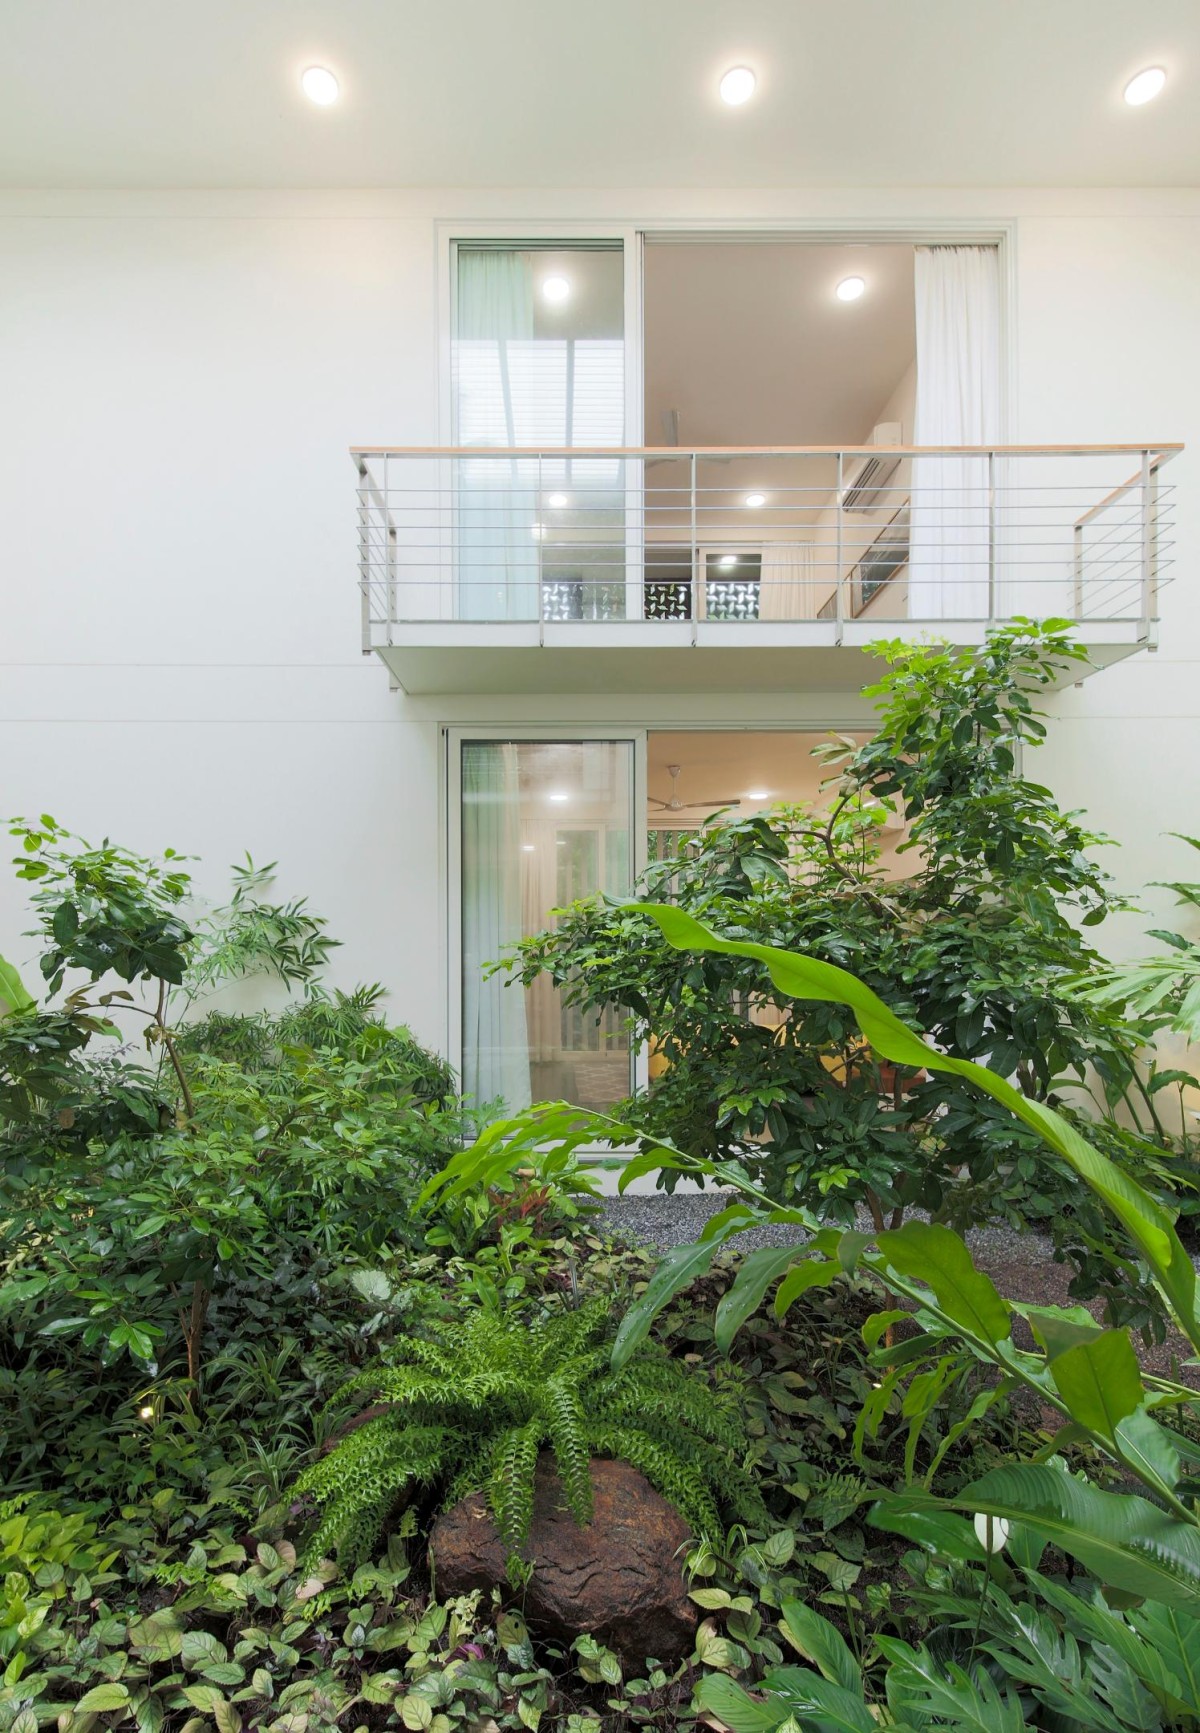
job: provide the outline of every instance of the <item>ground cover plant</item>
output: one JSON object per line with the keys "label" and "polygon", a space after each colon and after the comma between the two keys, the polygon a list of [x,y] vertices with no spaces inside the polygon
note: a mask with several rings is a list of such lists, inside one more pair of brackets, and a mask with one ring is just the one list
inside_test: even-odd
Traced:
{"label": "ground cover plant", "polygon": [[[1166,938],[1170,969],[1107,971],[1073,922],[1114,907],[1083,822],[1013,771],[1037,737],[1036,694],[1071,649],[1055,624],[1000,633],[976,653],[893,647],[876,741],[832,748],[833,807],[722,825],[652,879],[668,902],[572,910],[522,957],[629,1009],[674,1049],[665,1082],[638,1110],[597,1120],[555,1103],[465,1137],[453,1076],[389,1017],[379,989],[332,986],[333,935],[306,901],[276,896],[273,870],[244,862],[217,908],[195,899],[187,862],[76,839],[49,817],[14,825],[20,872],[32,891],[40,968],[0,974],[0,1731],[199,1733],[529,1729],[724,1728],[740,1733],[948,1729],[1128,1732],[1200,1726],[1200,1426],[1194,1389],[1139,1365],[1137,1330],[1169,1326],[1200,1351],[1194,1271],[1173,1223],[1191,1157],[1161,1105],[1189,1082],[1141,1051],[1142,1036],[1187,1017],[1189,938]],[[697,1621],[687,1654],[632,1664],[587,1631],[557,1638],[527,1624],[525,1536],[537,1449],[549,1447],[575,1518],[586,1517],[591,1455],[632,1461],[688,1516],[692,1539],[678,1563]],[[584,1152],[598,1135],[630,1158],[623,1174],[692,1175],[726,1190],[700,1241],[666,1255],[613,1240],[596,1218],[597,1177]],[[1109,1308],[1029,1306],[1005,1296],[953,1229],[971,1211],[1035,1223],[1060,1213],[1081,1286]],[[492,1589],[437,1599],[426,1544],[437,1511],[474,1488],[489,1493],[512,1566]],[[886,805],[907,815],[916,869],[906,889],[880,877],[876,842]],[[221,989],[262,978],[285,1008],[232,1013]],[[769,997],[780,1014],[770,1035],[746,1016]]]}

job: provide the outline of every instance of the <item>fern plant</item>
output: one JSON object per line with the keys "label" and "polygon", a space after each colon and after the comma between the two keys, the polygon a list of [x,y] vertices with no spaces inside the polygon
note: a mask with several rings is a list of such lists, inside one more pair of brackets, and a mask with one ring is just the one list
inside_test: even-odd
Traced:
{"label": "fern plant", "polygon": [[532,1523],[535,1463],[544,1446],[552,1451],[569,1509],[581,1526],[592,1518],[591,1456],[618,1458],[637,1468],[678,1510],[698,1537],[723,1533],[722,1505],[744,1520],[764,1520],[765,1510],[752,1480],[735,1459],[745,1450],[745,1433],[735,1406],[656,1344],[645,1341],[619,1371],[612,1370],[607,1308],[595,1303],[535,1323],[474,1310],[436,1340],[399,1337],[385,1358],[344,1385],[334,1400],[367,1397],[387,1404],[302,1475],[295,1490],[312,1496],[322,1511],[305,1553],[310,1562],[334,1550],[345,1564],[366,1558],[399,1500],[419,1487],[438,1488],[446,1506],[473,1490],[484,1491],[507,1554],[510,1579],[517,1583],[530,1573],[521,1556]]}

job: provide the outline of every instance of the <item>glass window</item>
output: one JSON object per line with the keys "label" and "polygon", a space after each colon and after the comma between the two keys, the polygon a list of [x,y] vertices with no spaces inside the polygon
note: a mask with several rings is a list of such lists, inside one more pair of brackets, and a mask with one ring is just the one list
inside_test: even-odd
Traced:
{"label": "glass window", "polygon": [[601,1016],[569,1007],[548,976],[539,976],[527,990],[506,971],[488,974],[488,965],[506,955],[517,940],[553,925],[553,910],[600,892],[622,897],[632,890],[634,743],[619,741],[465,741],[461,749],[463,1087],[478,1108],[513,1111],[541,1099],[564,1099],[586,1108],[605,1109],[627,1096],[632,1088],[632,1052],[623,1014],[609,1010]]}
{"label": "glass window", "polygon": [[[507,448],[620,447],[624,442],[624,259],[620,242],[565,247],[460,244],[456,248],[456,285],[452,373],[456,444],[493,452]],[[478,620],[623,618],[625,603],[625,498],[622,460],[616,456],[579,458],[484,455],[456,460],[457,617]]]}

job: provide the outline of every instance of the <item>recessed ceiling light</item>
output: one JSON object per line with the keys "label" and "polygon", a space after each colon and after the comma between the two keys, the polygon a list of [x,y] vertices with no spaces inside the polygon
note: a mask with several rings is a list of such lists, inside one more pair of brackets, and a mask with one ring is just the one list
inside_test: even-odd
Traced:
{"label": "recessed ceiling light", "polygon": [[749,67],[737,66],[727,71],[720,80],[719,91],[722,99],[728,106],[740,106],[749,100],[754,93],[756,86],[756,75]]}
{"label": "recessed ceiling light", "polygon": [[328,68],[313,66],[305,70],[301,78],[301,86],[304,93],[313,103],[322,106],[327,106],[336,101],[339,93],[339,86],[337,78]]}
{"label": "recessed ceiling light", "polygon": [[720,556],[718,563],[721,568],[733,568],[738,562],[738,556],[732,553],[728,553]]}
{"label": "recessed ceiling light", "polygon": [[523,852],[535,852],[535,844],[525,844],[521,846]]}
{"label": "recessed ceiling light", "polygon": [[1151,67],[1143,70],[1133,77],[1126,85],[1123,93],[1125,102],[1132,106],[1140,106],[1152,100],[1159,95],[1165,86],[1167,75],[1165,69],[1158,67]]}
{"label": "recessed ceiling light", "polygon": [[556,304],[564,302],[569,298],[571,287],[568,279],[560,275],[552,275],[544,279],[542,285],[542,292],[544,299],[551,303]]}
{"label": "recessed ceiling light", "polygon": [[745,496],[745,507],[752,509],[757,509],[763,507],[766,502],[766,495],[761,492],[751,492]]}
{"label": "recessed ceiling light", "polygon": [[566,508],[569,502],[567,494],[562,493],[553,493],[548,497],[547,504],[551,509],[560,510]]}
{"label": "recessed ceiling light", "polygon": [[570,798],[567,792],[551,792],[548,797],[550,801],[557,803],[565,803]]}
{"label": "recessed ceiling light", "polygon": [[850,276],[838,283],[836,290],[837,298],[845,302],[852,302],[862,297],[866,287],[865,280],[859,276]]}
{"label": "recessed ceiling light", "polygon": [[770,798],[770,791],[759,789],[753,789],[746,792],[745,797],[749,801],[762,802]]}

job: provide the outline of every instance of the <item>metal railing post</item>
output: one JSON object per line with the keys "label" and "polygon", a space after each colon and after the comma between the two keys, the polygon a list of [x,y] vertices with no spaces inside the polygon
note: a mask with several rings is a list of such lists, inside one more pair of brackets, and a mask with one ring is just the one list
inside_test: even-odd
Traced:
{"label": "metal railing post", "polygon": [[539,645],[545,645],[545,601],[543,563],[543,546],[545,535],[545,523],[542,517],[543,485],[543,457],[540,451],[537,456],[537,483],[535,501],[535,513],[537,561],[537,600],[539,631]]}
{"label": "metal railing post", "polygon": [[989,629],[994,626],[996,619],[996,505],[995,472],[996,455],[994,450],[988,452],[988,545],[987,550],[988,572],[988,605],[987,612]]}
{"label": "metal railing post", "polygon": [[392,521],[390,502],[390,459],[385,455],[383,471],[383,496],[385,515],[384,531],[385,539],[386,601],[386,641],[389,647],[393,646],[397,611],[397,592],[396,585],[397,555],[396,528]]}
{"label": "metal railing post", "polygon": [[361,611],[362,654],[370,654],[372,649],[370,603],[370,562],[369,525],[366,482],[367,470],[365,460],[359,457],[357,464],[360,484],[358,489],[359,501],[358,513],[359,521],[359,560]]}
{"label": "metal railing post", "polygon": [[1156,473],[1150,450],[1142,451],[1141,480],[1141,640],[1148,644],[1152,642],[1157,609],[1156,486]]}
{"label": "metal railing post", "polygon": [[843,510],[844,454],[840,449],[837,454],[837,464],[835,498],[836,502],[835,575],[835,643],[840,646],[843,642],[845,618],[845,601],[843,585]]}
{"label": "metal railing post", "polygon": [[689,524],[691,580],[690,612],[691,620],[691,637],[693,645],[697,642],[697,625],[700,603],[700,556],[698,542],[697,463],[697,456],[694,450],[689,455]]}
{"label": "metal railing post", "polygon": [[1073,582],[1074,604],[1073,618],[1077,622],[1082,621],[1084,605],[1084,548],[1082,523],[1076,522],[1073,527]]}

